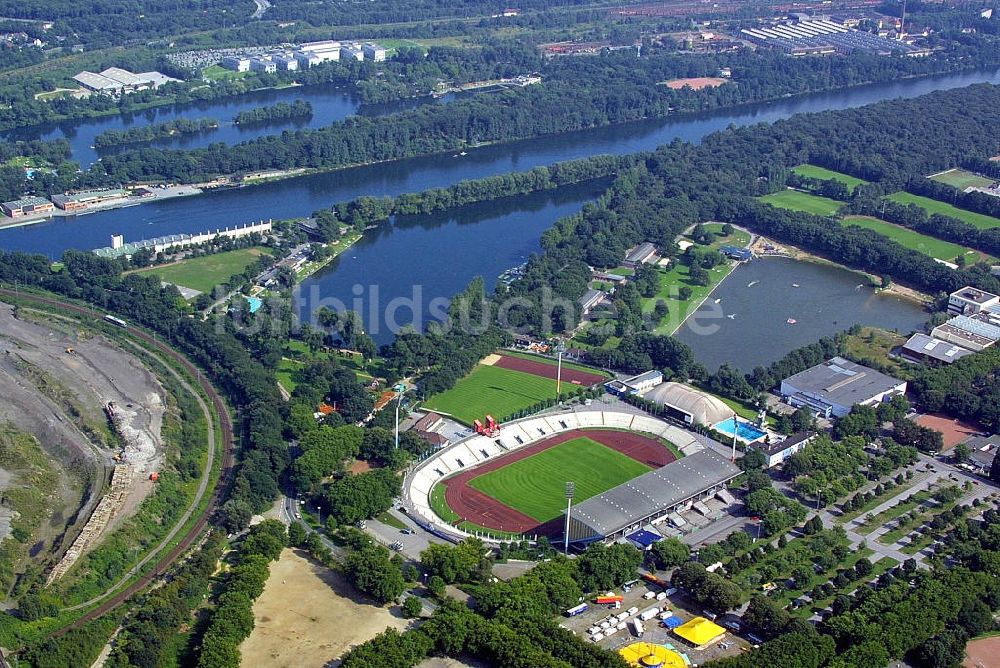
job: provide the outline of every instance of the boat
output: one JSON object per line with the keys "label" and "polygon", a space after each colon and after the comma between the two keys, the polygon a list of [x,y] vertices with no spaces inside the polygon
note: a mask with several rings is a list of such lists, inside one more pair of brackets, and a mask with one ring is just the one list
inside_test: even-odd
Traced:
{"label": "boat", "polygon": [[800,286],[799,284],[795,283],[793,283],[792,286],[794,288],[799,288]]}
{"label": "boat", "polygon": [[715,305],[716,304],[718,304],[723,300],[720,298],[718,298],[714,300]]}
{"label": "boat", "polygon": [[733,320],[736,318],[736,314],[730,314],[726,317],[728,318],[732,320]]}
{"label": "boat", "polygon": [[797,320],[793,318],[788,318],[786,321],[787,324],[796,324],[797,322]]}
{"label": "boat", "polygon": [[747,288],[752,287],[760,282],[759,280],[755,280],[748,283]]}
{"label": "boat", "polygon": [[460,156],[464,156],[468,155],[467,152],[463,151],[459,153]]}

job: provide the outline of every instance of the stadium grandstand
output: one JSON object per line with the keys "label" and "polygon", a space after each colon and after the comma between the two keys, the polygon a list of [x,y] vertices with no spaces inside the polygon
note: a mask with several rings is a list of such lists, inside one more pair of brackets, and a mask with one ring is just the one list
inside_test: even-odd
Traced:
{"label": "stadium grandstand", "polygon": [[493,458],[519,449],[566,431],[591,428],[608,428],[632,431],[665,439],[675,445],[685,456],[681,461],[709,447],[713,442],[707,438],[646,414],[621,410],[603,410],[595,406],[528,418],[504,424],[499,433],[493,436],[473,435],[435,452],[416,467],[406,478],[403,488],[403,500],[412,517],[425,528],[445,538],[460,540],[469,535],[440,518],[430,507],[429,497],[432,487],[442,479],[463,470],[475,467]]}
{"label": "stadium grandstand", "polygon": [[741,471],[737,466],[710,448],[706,448],[635,478],[573,507],[570,514],[569,537],[571,543],[580,544],[621,538],[649,523],[656,523],[693,506],[697,501],[715,496],[725,491],[726,483],[739,475]]}

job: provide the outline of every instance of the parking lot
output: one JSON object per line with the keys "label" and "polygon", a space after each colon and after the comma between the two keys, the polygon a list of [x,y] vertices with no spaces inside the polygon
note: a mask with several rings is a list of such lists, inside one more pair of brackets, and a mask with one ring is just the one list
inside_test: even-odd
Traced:
{"label": "parking lot", "polygon": [[[663,590],[659,587],[640,581],[627,592],[618,589],[614,593],[624,596],[621,607],[615,610],[611,606],[599,605],[588,599],[588,611],[574,617],[561,619],[560,624],[582,637],[590,639],[588,630],[601,624],[610,615],[623,613],[633,608],[639,611],[627,617],[625,629],[616,632],[597,643],[606,649],[616,650],[638,641],[671,646],[678,652],[687,656],[692,665],[699,665],[708,661],[728,656],[733,656],[750,649],[752,643],[728,630],[722,638],[703,650],[697,650],[660,623],[658,616],[643,622],[644,632],[640,638],[635,635],[633,624],[629,623],[651,607],[666,608],[671,612],[671,616],[680,618],[682,623],[702,614],[698,608],[689,602],[679,593],[675,593],[661,600],[656,600],[655,595]],[[644,598],[652,591],[654,598]]]}

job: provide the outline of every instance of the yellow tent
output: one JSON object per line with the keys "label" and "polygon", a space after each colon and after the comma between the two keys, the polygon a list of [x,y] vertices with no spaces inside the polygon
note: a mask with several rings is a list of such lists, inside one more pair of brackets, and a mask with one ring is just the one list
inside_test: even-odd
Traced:
{"label": "yellow tent", "polygon": [[722,637],[725,633],[725,629],[709,620],[703,617],[695,617],[684,624],[674,629],[674,633],[693,645],[697,647],[703,647],[708,645]]}
{"label": "yellow tent", "polygon": [[619,654],[634,668],[686,668],[688,664],[679,653],[660,645],[644,642],[637,642],[619,650]]}

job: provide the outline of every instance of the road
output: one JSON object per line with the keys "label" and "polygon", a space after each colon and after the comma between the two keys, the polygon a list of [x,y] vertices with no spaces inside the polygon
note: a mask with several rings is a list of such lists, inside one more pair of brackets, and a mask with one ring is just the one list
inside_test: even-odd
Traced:
{"label": "road", "polygon": [[[211,401],[214,409],[219,418],[222,435],[223,454],[219,478],[210,502],[191,528],[180,540],[174,548],[157,562],[150,572],[140,577],[113,597],[51,635],[58,636],[104,615],[113,610],[158,579],[198,538],[206,526],[210,517],[218,506],[232,470],[234,454],[234,443],[232,419],[225,401],[212,385],[187,358],[152,335],[134,327],[128,327],[129,333],[143,341],[147,345],[167,356],[196,378],[202,390]],[[104,314],[90,308],[56,299],[9,289],[0,288],[0,295],[7,298],[30,302],[58,309],[64,314],[70,313],[100,320]]]}

